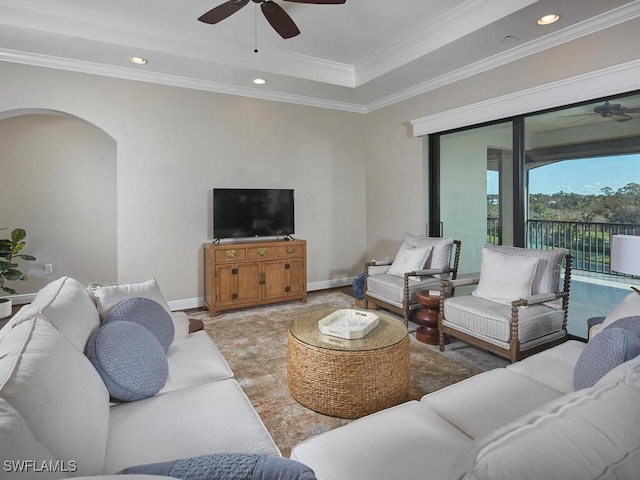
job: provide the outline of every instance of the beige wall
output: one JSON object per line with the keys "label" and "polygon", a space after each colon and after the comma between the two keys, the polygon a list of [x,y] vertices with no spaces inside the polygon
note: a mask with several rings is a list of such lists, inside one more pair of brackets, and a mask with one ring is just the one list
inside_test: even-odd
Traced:
{"label": "beige wall", "polygon": [[[142,83],[0,62],[2,89],[0,97],[0,118],[25,109],[43,109],[64,112],[94,125],[115,141],[117,156],[117,173],[114,187],[117,193],[117,280],[123,282],[157,278],[168,300],[183,300],[185,305],[193,305],[202,295],[202,243],[211,240],[211,189],[216,186],[294,188],[296,203],[296,237],[308,240],[308,280],[312,289],[345,282],[362,270],[366,240],[364,115]],[[40,244],[47,241],[30,234],[30,241]],[[87,242],[80,228],[76,242]],[[69,273],[58,269],[57,275]]]}
{"label": "beige wall", "polygon": [[[412,138],[411,121],[485,101],[513,94],[522,90],[533,89],[598,70],[639,59],[637,45],[640,40],[640,18],[617,26],[559,46],[434,90],[366,115],[367,155],[367,256],[377,258],[394,255],[405,230],[416,233],[424,231],[428,211],[421,180],[425,174],[426,158],[424,160],[422,138]],[[614,93],[610,77],[602,84],[601,95]],[[640,80],[627,78],[624,84],[640,88]],[[568,103],[561,95],[552,101],[557,107]],[[493,116],[489,107],[483,120],[488,121],[502,118]],[[457,126],[471,125],[463,120],[465,114],[463,110],[458,116],[461,120]],[[554,97],[554,90],[543,92],[548,97]],[[581,98],[578,86],[574,95]],[[518,110],[516,97],[513,109]],[[464,257],[465,245],[461,250]]]}
{"label": "beige wall", "polygon": [[169,300],[193,300],[202,296],[202,243],[211,239],[210,190],[213,186],[270,186],[296,189],[296,237],[308,239],[308,277],[311,288],[321,288],[349,278],[360,271],[365,258],[393,256],[405,231],[425,232],[426,214],[423,139],[413,137],[409,121],[636,59],[640,20],[634,20],[457,82],[394,105],[363,115],[259,100],[0,62],[0,114],[21,109],[48,109],[68,113],[89,122],[114,139],[117,151],[117,280],[123,282],[157,277]]}
{"label": "beige wall", "polygon": [[[117,278],[116,159],[116,146],[114,140],[98,129],[77,119],[57,114],[30,113],[0,120],[0,143],[2,147],[0,185],[0,227],[8,227],[0,235],[5,239],[12,228],[21,227],[27,231],[25,253],[35,256],[36,262],[20,262],[20,269],[29,278],[24,282],[12,282],[11,286],[21,294],[37,291],[63,271],[84,283],[112,281]],[[52,265],[52,275],[46,274],[43,269],[44,264]]]}

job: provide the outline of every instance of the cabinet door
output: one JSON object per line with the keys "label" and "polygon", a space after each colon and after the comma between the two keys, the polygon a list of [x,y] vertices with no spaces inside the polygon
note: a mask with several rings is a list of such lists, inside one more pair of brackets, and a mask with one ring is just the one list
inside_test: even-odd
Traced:
{"label": "cabinet door", "polygon": [[288,296],[298,296],[303,293],[306,278],[302,278],[306,275],[304,267],[303,259],[299,258],[290,258],[285,265],[285,294]]}
{"label": "cabinet door", "polygon": [[263,296],[264,300],[276,299],[285,296],[285,265],[286,261],[282,260],[263,262],[263,269],[264,281],[263,290],[264,294]]}
{"label": "cabinet door", "polygon": [[222,306],[254,302],[260,300],[260,290],[259,279],[260,277],[259,264],[255,263],[250,264],[230,265],[221,265],[216,268],[216,306]]}

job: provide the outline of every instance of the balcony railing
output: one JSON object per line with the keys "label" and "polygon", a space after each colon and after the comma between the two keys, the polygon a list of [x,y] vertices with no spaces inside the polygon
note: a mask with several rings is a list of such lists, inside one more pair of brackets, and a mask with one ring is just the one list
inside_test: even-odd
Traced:
{"label": "balcony railing", "polygon": [[[610,255],[611,235],[633,235],[640,236],[640,224],[628,224],[585,222],[578,222],[543,220],[528,220],[526,226],[526,235],[527,247],[539,249],[564,248],[570,251],[573,257],[573,269],[599,273],[616,274],[610,270]],[[487,218],[487,242],[493,244],[500,244],[501,233],[498,219]]]}

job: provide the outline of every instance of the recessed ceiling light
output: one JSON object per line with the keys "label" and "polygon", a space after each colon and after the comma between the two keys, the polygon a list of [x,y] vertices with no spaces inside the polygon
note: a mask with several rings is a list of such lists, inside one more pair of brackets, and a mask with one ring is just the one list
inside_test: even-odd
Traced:
{"label": "recessed ceiling light", "polygon": [[129,61],[134,64],[138,65],[142,65],[147,63],[147,60],[143,58],[139,57],[129,57]]}
{"label": "recessed ceiling light", "polygon": [[560,16],[556,14],[550,14],[542,17],[537,20],[538,25],[548,25],[554,23],[559,20]]}
{"label": "recessed ceiling light", "polygon": [[257,85],[263,85],[267,83],[268,82],[264,79],[260,78],[257,78],[253,80],[253,83]]}

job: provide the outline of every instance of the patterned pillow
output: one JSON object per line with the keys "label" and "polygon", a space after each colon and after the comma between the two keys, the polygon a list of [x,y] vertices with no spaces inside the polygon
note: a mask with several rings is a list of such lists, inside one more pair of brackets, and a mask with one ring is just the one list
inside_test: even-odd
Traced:
{"label": "patterned pillow", "polygon": [[601,378],[614,368],[640,354],[640,337],[628,329],[620,328],[607,328],[591,339],[578,358],[574,370],[574,386],[575,390],[591,387]]}
{"label": "patterned pillow", "polygon": [[608,325],[605,329],[612,328],[622,328],[630,331],[634,333],[640,337],[640,316],[627,316],[629,317],[620,318]]}
{"label": "patterned pillow", "polygon": [[126,321],[112,321],[97,329],[88,341],[86,354],[98,372],[106,386],[109,393],[113,399],[121,401],[135,401],[155,395],[166,383],[168,376],[168,362],[163,348],[153,334],[143,326],[137,323]]}
{"label": "patterned pillow", "polygon": [[148,329],[157,339],[166,353],[174,338],[175,329],[173,320],[170,314],[165,310],[161,304],[147,298],[138,297],[134,297],[121,302],[111,309],[104,322],[106,324],[115,321],[128,321],[137,323]]}
{"label": "patterned pillow", "polygon": [[267,480],[315,480],[316,476],[310,468],[303,464],[293,460],[269,455],[253,454],[229,453],[231,454],[214,454],[153,464],[130,467],[118,473],[121,474],[134,474],[159,475],[189,480],[252,480],[256,479]]}

